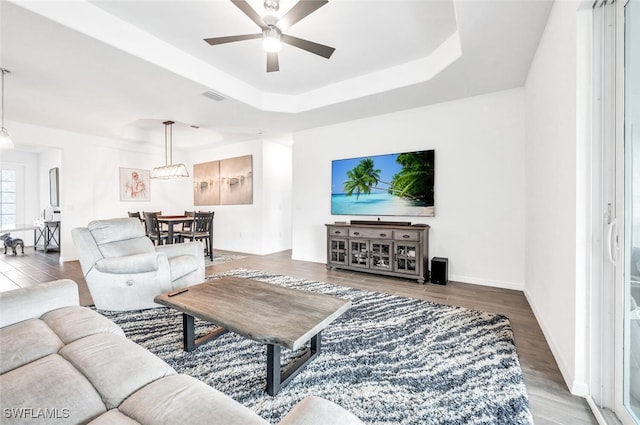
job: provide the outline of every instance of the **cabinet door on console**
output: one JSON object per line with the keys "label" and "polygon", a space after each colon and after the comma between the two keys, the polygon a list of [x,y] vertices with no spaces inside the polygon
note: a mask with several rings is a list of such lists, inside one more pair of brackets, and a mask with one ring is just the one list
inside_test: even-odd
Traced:
{"label": "cabinet door on console", "polygon": [[391,258],[392,246],[392,241],[377,241],[373,240],[371,243],[370,260],[371,258],[371,268],[374,269],[392,271],[392,262]]}
{"label": "cabinet door on console", "polygon": [[334,265],[346,265],[348,256],[347,251],[348,240],[344,239],[334,238],[329,238],[329,247],[328,260],[329,264]]}
{"label": "cabinet door on console", "polygon": [[348,264],[348,238],[347,240],[348,230],[342,227],[328,226],[327,229],[327,260],[328,266],[343,266]]}
{"label": "cabinet door on console", "polygon": [[418,275],[420,271],[418,261],[422,261],[418,254],[420,253],[419,247],[417,242],[408,242],[404,243],[396,240],[395,245],[395,254],[394,271],[411,275]]}
{"label": "cabinet door on console", "polygon": [[369,241],[363,240],[355,240],[351,239],[349,242],[350,249],[349,250],[349,265],[355,267],[365,268],[369,268]]}

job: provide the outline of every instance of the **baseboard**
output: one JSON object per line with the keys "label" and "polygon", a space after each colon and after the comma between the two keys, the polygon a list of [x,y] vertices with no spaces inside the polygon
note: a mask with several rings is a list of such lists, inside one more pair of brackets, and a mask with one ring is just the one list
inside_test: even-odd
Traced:
{"label": "baseboard", "polygon": [[584,382],[577,382],[573,379],[573,375],[568,368],[564,359],[560,354],[561,352],[558,348],[549,331],[549,329],[546,323],[536,307],[535,303],[532,302],[530,297],[528,291],[524,290],[524,295],[543,333],[548,345],[557,364],[566,386],[571,394],[582,397],[587,397],[590,392],[588,384]]}
{"label": "baseboard", "polygon": [[508,289],[512,290],[523,291],[524,285],[521,283],[507,282],[466,276],[456,275],[449,274],[449,280],[457,282],[472,284]]}

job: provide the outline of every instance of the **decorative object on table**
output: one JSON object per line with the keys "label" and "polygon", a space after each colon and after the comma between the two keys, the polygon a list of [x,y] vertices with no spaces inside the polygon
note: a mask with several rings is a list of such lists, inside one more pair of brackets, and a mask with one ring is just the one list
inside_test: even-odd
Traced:
{"label": "decorative object on table", "polygon": [[244,156],[195,164],[193,169],[194,179],[194,205],[228,205],[253,204],[253,188],[252,155]]}
{"label": "decorative object on table", "polygon": [[13,255],[17,255],[17,250],[15,249],[19,246],[21,249],[21,253],[24,254],[24,243],[22,239],[18,238],[11,238],[10,233],[5,233],[0,236],[0,240],[4,241],[4,254],[7,255],[7,248],[12,248]]}
{"label": "decorative object on table", "polygon": [[[178,371],[198,378],[224,392],[274,424],[305,394],[314,394],[342,405],[368,424],[434,425],[443,424],[492,424],[529,425],[533,422],[509,319],[502,315],[291,277],[277,275],[266,272],[239,269],[211,277],[226,276],[243,277],[301,290],[323,293],[351,300],[352,308],[323,332],[323,351],[304,371],[275,397],[268,396],[263,390],[265,353],[264,345],[230,333],[222,336],[215,342],[188,353],[182,348],[182,315],[170,309],[157,309],[140,312],[117,313],[101,312],[121,326],[127,336],[167,362]],[[196,335],[205,334],[213,328],[196,319]],[[297,355],[291,352],[291,357],[283,358],[283,364]],[[228,379],[232,372],[237,379]]]}
{"label": "decorative object on table", "polygon": [[434,217],[434,169],[435,155],[434,150],[418,151],[335,160],[332,161],[331,214],[336,215],[415,216]]}
{"label": "decorative object on table", "polygon": [[1,108],[0,112],[1,116],[0,139],[0,149],[14,149],[14,144],[10,137],[8,130],[4,127],[4,96],[5,92],[4,83],[5,74],[12,72],[4,68],[0,68],[1,78],[1,85],[2,91],[1,96]]}
{"label": "decorative object on table", "polygon": [[150,201],[150,174],[149,170],[145,170],[133,168],[120,168],[119,171],[120,193],[120,201]]}
{"label": "decorative object on table", "polygon": [[187,170],[185,165],[181,163],[173,164],[172,149],[172,133],[174,121],[166,121],[162,123],[165,125],[165,165],[163,166],[153,168],[151,172],[150,178],[156,179],[168,179],[180,177],[189,177]]}

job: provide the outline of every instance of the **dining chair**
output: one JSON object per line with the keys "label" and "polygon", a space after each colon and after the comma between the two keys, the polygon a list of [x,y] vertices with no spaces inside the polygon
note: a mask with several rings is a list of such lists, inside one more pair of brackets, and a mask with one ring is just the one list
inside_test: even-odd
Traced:
{"label": "dining chair", "polygon": [[190,240],[195,240],[204,241],[206,255],[208,255],[211,260],[213,260],[212,237],[214,212],[194,212],[194,218],[190,231],[180,232],[180,239],[183,240],[187,239]]}
{"label": "dining chair", "polygon": [[148,233],[146,223],[141,214],[139,211],[134,211],[136,212],[128,212],[128,217],[133,218],[137,218],[140,222],[143,227],[144,225],[145,233]]}
{"label": "dining chair", "polygon": [[[191,232],[192,227],[193,225],[193,221],[189,220],[190,221],[185,221],[182,223],[182,227],[181,232]],[[184,210],[184,216],[187,217],[194,217],[194,215],[195,211],[188,211]]]}
{"label": "dining chair", "polygon": [[143,212],[143,214],[147,236],[153,241],[155,245],[163,245],[167,242],[168,238],[168,232],[162,231],[160,228],[160,224],[157,218],[158,214],[157,212]]}

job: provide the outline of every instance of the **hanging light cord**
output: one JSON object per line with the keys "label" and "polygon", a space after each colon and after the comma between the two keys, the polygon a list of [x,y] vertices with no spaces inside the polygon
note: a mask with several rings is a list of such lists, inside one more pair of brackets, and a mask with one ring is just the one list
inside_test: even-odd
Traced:
{"label": "hanging light cord", "polygon": [[175,123],[172,121],[166,121],[162,123],[165,124],[165,166],[171,165],[173,164],[172,157],[172,125]]}

